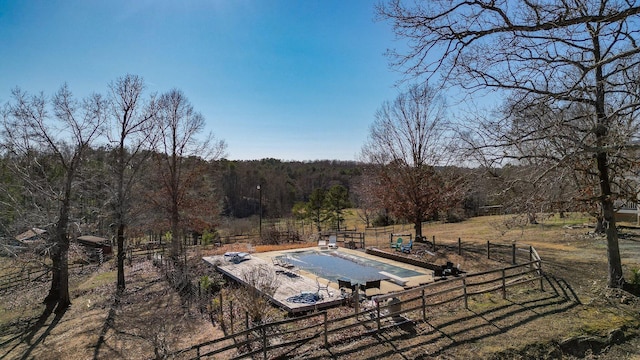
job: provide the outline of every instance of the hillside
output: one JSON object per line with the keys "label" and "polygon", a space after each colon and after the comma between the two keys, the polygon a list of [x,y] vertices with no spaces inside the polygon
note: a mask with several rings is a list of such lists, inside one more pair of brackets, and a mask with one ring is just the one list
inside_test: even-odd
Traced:
{"label": "hillside", "polygon": [[[464,248],[482,248],[487,241],[507,243],[514,241],[535,246],[542,259],[547,278],[544,293],[534,289],[515,291],[504,301],[499,294],[483,295],[471,298],[469,310],[454,307],[428,314],[428,322],[415,322],[412,326],[395,327],[350,341],[335,343],[328,349],[310,346],[290,353],[286,357],[326,359],[333,358],[441,358],[530,359],[581,356],[604,359],[630,359],[640,355],[638,336],[640,302],[633,294],[606,289],[606,250],[604,238],[591,234],[591,229],[584,225],[588,219],[577,217],[561,219],[554,217],[540,224],[506,228],[504,217],[482,217],[455,224],[434,223],[426,227],[429,236],[436,236],[436,255],[422,255],[429,261],[437,263],[452,255],[445,245],[453,249],[458,237],[462,238],[464,259],[470,263],[483,255],[476,253],[465,253]],[[173,351],[222,336],[222,330],[182,299],[152,264],[141,257],[126,268],[128,285],[125,295],[116,302],[114,296],[115,270],[110,262],[98,268],[75,269],[72,279],[73,306],[64,314],[57,317],[38,303],[48,288],[48,282],[37,282],[0,294],[0,357],[7,359],[117,359],[160,358]],[[640,267],[640,230],[624,229],[621,233],[621,250],[627,278],[631,278],[631,269]],[[214,250],[199,249],[199,254],[247,247],[240,244]],[[389,236],[381,233],[378,239],[367,237],[367,242],[382,245]],[[9,259],[3,259],[1,270],[5,273],[10,270]]]}

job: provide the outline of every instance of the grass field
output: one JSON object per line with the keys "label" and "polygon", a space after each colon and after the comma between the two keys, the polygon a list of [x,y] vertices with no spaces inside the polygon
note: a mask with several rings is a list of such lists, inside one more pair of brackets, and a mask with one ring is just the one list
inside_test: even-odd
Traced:
{"label": "grass field", "polygon": [[[483,254],[469,252],[461,256],[448,254],[443,245],[454,245],[460,237],[464,245],[481,249],[487,241],[508,244],[515,242],[534,246],[543,260],[543,267],[549,279],[545,292],[523,288],[504,301],[499,295],[480,295],[471,299],[470,310],[455,308],[430,315],[428,323],[416,323],[412,330],[394,329],[376,336],[367,336],[355,342],[335,345],[330,351],[321,348],[302,349],[291,357],[319,359],[434,358],[525,359],[558,358],[562,342],[585,337],[604,340],[613,329],[622,329],[626,339],[622,344],[587,350],[582,355],[595,359],[632,359],[640,357],[639,325],[640,301],[635,295],[606,288],[606,240],[601,236],[592,234],[592,218],[579,214],[568,214],[567,217],[550,216],[539,219],[539,224],[529,225],[511,216],[480,217],[453,224],[433,223],[424,224],[424,234],[430,238],[434,235],[441,249],[427,261],[438,262],[451,255],[470,264]],[[0,295],[0,359],[121,359],[160,358],[168,352],[221,336],[222,330],[186,306],[179,296],[149,262],[136,262],[126,267],[127,291],[116,303],[114,295],[115,272],[112,260],[96,270],[78,270],[72,274],[71,289],[73,305],[61,318],[47,312],[40,303],[48,290],[49,282],[37,282]],[[625,228],[621,232],[620,247],[626,276],[631,279],[632,269],[640,267],[640,231]],[[366,233],[367,246],[386,246],[390,233],[412,232],[412,225],[398,225],[382,229],[365,229],[353,214],[347,219],[348,227]],[[279,247],[242,244],[233,244],[218,248],[202,249],[192,252],[200,256],[227,251],[272,251]],[[10,259],[2,259],[2,269],[8,273],[12,268]],[[562,302],[554,291],[569,292]],[[315,246],[310,243],[292,246]],[[573,357],[564,352],[564,359]]]}

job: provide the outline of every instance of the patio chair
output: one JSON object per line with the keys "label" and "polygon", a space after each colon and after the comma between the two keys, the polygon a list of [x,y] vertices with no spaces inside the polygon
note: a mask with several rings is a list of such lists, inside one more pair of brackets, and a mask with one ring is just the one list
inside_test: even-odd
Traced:
{"label": "patio chair", "polygon": [[361,291],[366,295],[367,295],[367,290],[370,289],[376,289],[380,290],[380,287],[381,281],[379,278],[378,280],[366,281],[366,283],[365,284],[361,284],[360,287]]}
{"label": "patio chair", "polygon": [[338,287],[341,292],[342,292],[346,289],[351,290],[352,294],[354,291],[355,293],[356,285],[352,284],[351,281],[352,280],[340,278],[338,280]]}
{"label": "patio chair", "polygon": [[328,281],[325,286],[321,284],[319,279],[320,278],[316,277],[317,288],[318,288],[317,292],[319,295],[321,291],[325,291],[329,297],[333,297],[333,293],[329,292],[329,285],[331,282],[332,281]]}
{"label": "patio chair", "polygon": [[401,251],[404,253],[410,253],[412,249],[412,246],[413,240],[409,240],[411,241],[406,245],[401,245]]}
{"label": "patio chair", "polygon": [[331,235],[329,238],[328,247],[330,249],[337,249],[338,247],[336,243],[337,242],[337,238],[335,235]]}
{"label": "patio chair", "polygon": [[403,239],[400,237],[399,236],[396,242],[396,243],[391,242],[391,249],[395,249],[396,251],[400,251],[400,250],[402,246]]}
{"label": "patio chair", "polygon": [[326,240],[321,239],[321,240],[318,241],[318,246],[321,250],[324,249],[328,249],[327,243]]}

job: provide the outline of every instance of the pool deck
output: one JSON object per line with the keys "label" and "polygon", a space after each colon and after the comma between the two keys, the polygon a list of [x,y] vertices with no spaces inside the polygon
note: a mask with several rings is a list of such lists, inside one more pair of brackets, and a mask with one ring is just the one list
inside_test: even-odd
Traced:
{"label": "pool deck", "polygon": [[[325,291],[320,292],[323,298],[313,304],[288,302],[287,299],[306,292],[317,293],[318,289],[315,275],[301,269],[286,269],[273,264],[272,258],[292,252],[304,250],[335,251],[337,250],[320,250],[316,247],[311,247],[307,249],[299,249],[251,254],[245,261],[233,262],[223,256],[216,256],[204,257],[203,260],[227,276],[241,283],[245,283],[244,274],[258,267],[273,271],[276,275],[279,285],[275,293],[269,297],[272,302],[291,313],[313,311],[338,305],[346,301],[338,288],[337,284],[332,281],[329,285],[329,297]],[[369,297],[382,294],[386,294],[429,283],[434,281],[432,271],[418,267],[370,255],[358,250],[341,248],[337,251],[375,260],[425,274],[407,278],[404,286],[397,285],[393,279],[381,281],[380,289],[367,289],[365,296]],[[324,286],[328,280],[319,278],[320,282]]]}

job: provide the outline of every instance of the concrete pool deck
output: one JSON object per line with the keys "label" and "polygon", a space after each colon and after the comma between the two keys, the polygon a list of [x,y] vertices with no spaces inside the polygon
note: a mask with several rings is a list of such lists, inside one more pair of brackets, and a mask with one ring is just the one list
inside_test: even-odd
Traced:
{"label": "concrete pool deck", "polygon": [[[212,256],[202,258],[206,262],[212,265],[222,273],[241,283],[245,283],[245,274],[259,267],[272,271],[276,274],[279,286],[276,291],[269,299],[274,303],[291,313],[311,311],[338,305],[346,301],[342,296],[337,284],[332,281],[329,285],[329,293],[333,296],[327,296],[326,291],[322,291],[323,298],[318,300],[314,304],[290,302],[286,299],[305,293],[318,293],[317,276],[302,269],[285,269],[272,263],[274,258],[300,251],[313,250],[324,252],[336,251],[378,261],[384,263],[419,272],[424,275],[402,278],[406,281],[404,286],[397,285],[393,279],[380,281],[380,289],[368,289],[365,295],[368,297],[395,292],[433,282],[433,272],[427,269],[367,254],[361,251],[342,248],[335,250],[319,250],[317,246],[307,248],[259,253],[253,253],[246,259],[236,263],[223,256]],[[328,283],[326,279],[318,278],[322,285]]]}

